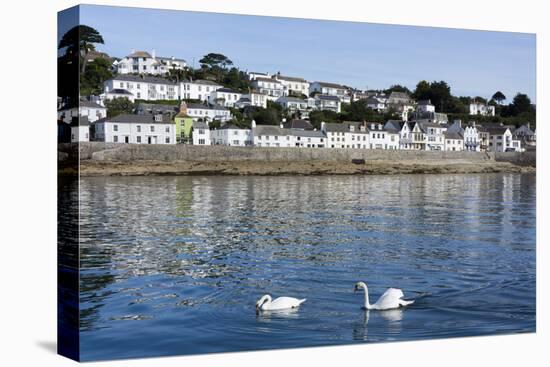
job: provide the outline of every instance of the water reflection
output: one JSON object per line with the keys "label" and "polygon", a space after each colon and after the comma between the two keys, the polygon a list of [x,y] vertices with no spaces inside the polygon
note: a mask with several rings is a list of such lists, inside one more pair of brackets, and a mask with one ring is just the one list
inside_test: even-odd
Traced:
{"label": "water reflection", "polygon": [[[120,349],[108,342],[116,337],[127,348],[171,354],[314,345],[365,340],[376,341],[501,332],[534,329],[535,301],[535,175],[488,174],[484,175],[448,175],[321,177],[180,177],[82,178],[80,193],[81,329],[85,331],[84,346],[93,345],[105,356],[120,356]],[[365,315],[365,322],[357,322],[356,301],[349,293],[349,288],[360,279],[367,279],[375,297],[388,287],[397,286],[407,292],[429,292],[433,296],[403,313],[380,313]],[[282,315],[254,315],[253,306],[259,295],[266,293],[308,295],[307,311]],[[136,327],[143,328],[139,335],[132,334]]]}

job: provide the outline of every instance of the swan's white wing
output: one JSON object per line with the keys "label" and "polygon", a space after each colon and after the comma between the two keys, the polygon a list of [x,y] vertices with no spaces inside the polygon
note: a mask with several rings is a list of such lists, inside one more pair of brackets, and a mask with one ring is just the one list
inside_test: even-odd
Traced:
{"label": "swan's white wing", "polygon": [[297,307],[306,300],[304,299],[299,299],[291,297],[281,297],[274,299],[268,306],[266,303],[266,307],[262,309],[269,310],[276,310],[287,309]]}
{"label": "swan's white wing", "polygon": [[396,308],[400,307],[400,299],[404,297],[404,295],[401,289],[389,288],[385,292],[379,299],[375,304],[378,309],[389,309]]}

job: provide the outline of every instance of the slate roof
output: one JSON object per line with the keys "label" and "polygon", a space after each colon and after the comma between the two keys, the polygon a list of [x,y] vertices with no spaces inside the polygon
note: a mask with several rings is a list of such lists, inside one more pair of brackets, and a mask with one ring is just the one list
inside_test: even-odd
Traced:
{"label": "slate roof", "polygon": [[145,115],[131,114],[122,114],[117,116],[103,119],[96,121],[96,123],[100,121],[115,123],[131,123],[154,124],[171,124],[173,123],[170,117],[166,115],[162,115],[162,121],[155,121],[155,115],[149,114]]}
{"label": "slate roof", "polygon": [[280,75],[275,75],[272,77],[278,77],[276,78],[281,79],[287,81],[299,82],[303,83],[307,83],[307,80],[303,79],[304,78],[286,76]]}
{"label": "slate roof", "polygon": [[324,100],[339,101],[339,98],[336,96],[320,94],[319,94],[314,97],[320,100]]}
{"label": "slate roof", "polygon": [[265,77],[257,77],[251,82],[257,81],[261,81],[273,83],[279,84],[281,83],[277,80],[271,78]]}
{"label": "slate roof", "polygon": [[132,93],[125,89],[117,88],[111,90],[107,93],[112,94],[119,94],[128,95],[132,95]]}
{"label": "slate roof", "polygon": [[457,132],[451,132],[447,131],[443,133],[446,140],[447,139],[461,140],[463,139],[463,135],[461,133]]}
{"label": "slate roof", "polygon": [[296,129],[309,130],[313,130],[313,127],[309,121],[301,119],[293,119],[293,120],[285,122],[283,125],[284,128]]}
{"label": "slate roof", "polygon": [[225,124],[218,129],[219,130],[251,130],[249,129],[237,126],[233,124]]}
{"label": "slate roof", "polygon": [[348,89],[344,86],[339,84],[326,82],[321,82],[317,81],[313,83],[317,83],[322,87],[332,88],[341,89]]}
{"label": "slate roof", "polygon": [[182,81],[182,83],[199,84],[204,85],[217,86],[221,86],[220,84],[209,80],[203,79],[198,79],[196,80],[186,80]]}
{"label": "slate roof", "polygon": [[205,122],[199,121],[194,121],[192,124],[193,129],[209,129],[209,125]]}
{"label": "slate roof", "polygon": [[145,51],[135,51],[135,52],[125,57],[128,57],[126,58],[141,57],[152,58],[151,54]]}
{"label": "slate roof", "polygon": [[292,129],[290,132],[290,135],[302,137],[303,137],[324,138],[325,136],[323,132],[318,130],[311,130],[313,131],[307,130],[296,130]]}
{"label": "slate roof", "polygon": [[219,105],[214,105],[214,106],[196,103],[190,103],[188,104],[187,105],[188,109],[198,109],[217,110],[221,110],[225,111],[228,109],[224,107]]}
{"label": "slate roof", "polygon": [[384,126],[384,129],[389,132],[393,132],[398,133],[402,130],[403,125],[407,123],[406,121],[396,120],[388,120]]}
{"label": "slate roof", "polygon": [[229,88],[219,88],[221,89],[217,89],[216,92],[222,92],[229,93],[240,94],[240,92],[235,91]]}
{"label": "slate roof", "polygon": [[348,125],[341,123],[325,123],[325,130],[328,132],[349,132],[349,128]]}
{"label": "slate roof", "polygon": [[254,137],[255,136],[263,136],[267,135],[274,136],[285,136],[289,135],[290,131],[289,129],[284,129],[274,125],[257,125],[253,130]]}

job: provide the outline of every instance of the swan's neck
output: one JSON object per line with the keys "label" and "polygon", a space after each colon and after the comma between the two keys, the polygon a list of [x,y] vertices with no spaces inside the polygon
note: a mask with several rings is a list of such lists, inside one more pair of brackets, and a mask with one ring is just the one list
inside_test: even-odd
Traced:
{"label": "swan's neck", "polygon": [[266,298],[266,301],[263,303],[266,304],[270,304],[272,301],[272,299],[270,295],[268,295],[264,298]]}
{"label": "swan's neck", "polygon": [[369,304],[369,299],[368,288],[365,284],[364,286],[364,291],[365,303],[365,307],[367,310],[372,308],[370,307],[372,307],[370,303]]}

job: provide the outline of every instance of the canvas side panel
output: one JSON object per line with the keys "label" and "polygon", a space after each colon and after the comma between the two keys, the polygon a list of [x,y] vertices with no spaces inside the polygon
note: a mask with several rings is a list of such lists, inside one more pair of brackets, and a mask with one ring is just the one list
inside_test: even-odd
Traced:
{"label": "canvas side panel", "polygon": [[[71,124],[58,112],[57,126],[58,134],[58,198],[57,202],[58,244],[58,310],[57,345],[59,354],[75,360],[80,360],[79,335],[79,196],[78,173],[78,143],[71,143]],[[78,36],[71,40],[71,34],[78,33],[74,31],[79,23],[79,7],[77,6],[58,12],[58,92],[57,105],[58,111],[69,106],[78,104],[79,73],[79,64],[78,53],[72,52],[71,44],[77,44]]]}

